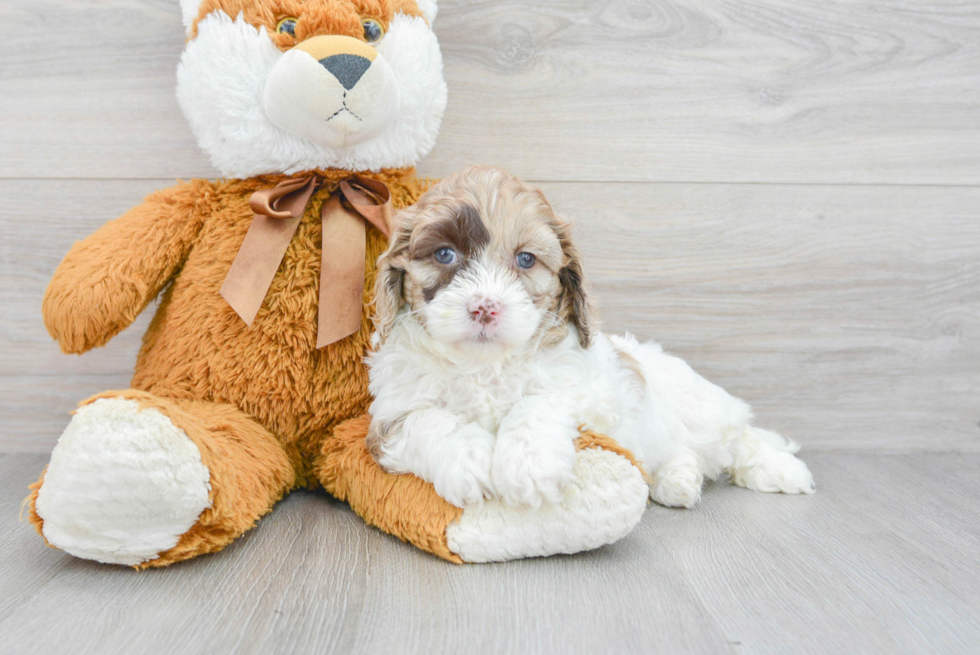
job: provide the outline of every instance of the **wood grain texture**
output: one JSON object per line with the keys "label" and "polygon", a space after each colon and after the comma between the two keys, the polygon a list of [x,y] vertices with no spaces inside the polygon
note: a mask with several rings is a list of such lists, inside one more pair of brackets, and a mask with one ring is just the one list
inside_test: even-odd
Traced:
{"label": "wood grain texture", "polygon": [[[978,184],[980,170],[980,5],[953,0],[901,0],[815,3],[802,0],[611,0],[483,1],[442,0],[436,28],[444,53],[451,100],[438,145],[421,170],[437,177],[470,163],[496,163],[530,180],[558,180]],[[42,0],[20,3],[0,2],[0,177],[160,178],[210,176],[216,174],[197,147],[174,100],[175,69],[185,39],[174,0]]]}
{"label": "wood grain texture", "polygon": [[722,484],[708,486],[702,504],[693,510],[673,510],[651,505],[637,530],[619,543],[588,554],[487,565],[453,566],[365,526],[348,508],[320,494],[296,493],[285,501],[251,533],[224,552],[165,569],[143,572],[86,562],[45,547],[30,526],[14,518],[25,486],[45,464],[43,455],[0,455],[0,543],[6,553],[0,566],[0,653],[122,653],[440,653],[816,653],[973,652],[980,634],[980,539],[974,500],[980,491],[978,455],[810,454],[807,459],[819,482],[818,494],[807,497],[758,494]]}
{"label": "wood grain texture", "polygon": [[6,201],[0,211],[0,392],[0,450],[38,452],[49,451],[70,419],[69,413],[85,398],[105,390],[128,388],[140,343],[152,315],[152,306],[130,327],[104,347],[81,356],[63,354],[47,332],[41,316],[41,299],[53,272],[71,244],[86,237],[108,220],[119,216],[153,190],[168,184],[160,181],[79,182],[49,181],[0,181],[0,196]]}
{"label": "wood grain texture", "polygon": [[[558,210],[574,222],[608,332],[630,330],[642,338],[659,340],[707,376],[754,405],[761,423],[799,439],[809,449],[980,450],[980,188],[753,185],[548,183],[543,188]],[[108,388],[126,388],[150,311],[106,347],[80,357],[62,355],[43,329],[39,304],[49,278],[68,247],[166,182],[140,181],[0,181],[0,194],[9,199],[0,209],[0,305],[0,446],[9,451],[42,452],[51,449],[78,400]]]}
{"label": "wood grain texture", "polygon": [[980,572],[975,565],[980,553],[980,525],[975,510],[977,456],[943,455],[888,456],[877,454],[812,454],[806,458],[819,485],[814,503],[795,502],[793,497],[755,494],[718,486],[711,487],[694,514],[658,509],[649,513],[632,539],[658,538],[668,550],[728,639],[750,653],[822,652],[907,653],[966,653],[975,651],[980,629]]}
{"label": "wood grain texture", "polygon": [[852,449],[978,450],[980,441],[980,189],[784,186],[732,185],[561,185],[545,186],[559,210],[576,222],[609,332],[626,330],[660,341],[707,377],[753,404],[760,423],[799,439],[806,447]]}

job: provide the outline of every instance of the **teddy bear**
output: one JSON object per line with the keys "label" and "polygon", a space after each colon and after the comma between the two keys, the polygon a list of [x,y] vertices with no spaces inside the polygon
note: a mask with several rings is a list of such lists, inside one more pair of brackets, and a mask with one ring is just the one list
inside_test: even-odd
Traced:
{"label": "teddy bear", "polygon": [[633,456],[606,436],[586,432],[579,438],[575,474],[560,503],[534,510],[488,501],[467,508],[452,506],[414,475],[388,475],[377,465],[365,445],[370,397],[364,359],[370,345],[377,257],[385,250],[393,212],[412,204],[431,182],[417,177],[414,166],[433,147],[448,98],[439,46],[431,26],[438,10],[435,0],[180,0],[187,41],[178,69],[177,99],[199,143],[223,177],[215,182],[198,178],[158,192],[72,247],[53,275],[41,306],[47,328],[65,353],[82,353],[105,344],[157,298],[156,313],[143,339],[130,389],[103,392],[79,404],[28,499],[29,517],[47,544],[77,557],[140,568],[159,567],[224,548],[250,528],[292,489],[322,488],[348,505],[369,524],[451,562],[480,562],[581,551],[613,542],[632,531],[646,506],[647,488]]}

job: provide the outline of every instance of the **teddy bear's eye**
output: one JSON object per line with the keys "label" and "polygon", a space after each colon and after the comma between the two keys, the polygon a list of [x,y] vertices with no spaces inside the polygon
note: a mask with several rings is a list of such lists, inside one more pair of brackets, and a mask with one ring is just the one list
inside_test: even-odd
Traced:
{"label": "teddy bear's eye", "polygon": [[295,30],[297,18],[287,17],[279,21],[276,31],[281,34],[287,34],[295,37]]}
{"label": "teddy bear's eye", "polygon": [[378,20],[370,18],[362,20],[362,22],[364,33],[364,39],[369,43],[375,43],[381,40],[384,35],[384,29]]}

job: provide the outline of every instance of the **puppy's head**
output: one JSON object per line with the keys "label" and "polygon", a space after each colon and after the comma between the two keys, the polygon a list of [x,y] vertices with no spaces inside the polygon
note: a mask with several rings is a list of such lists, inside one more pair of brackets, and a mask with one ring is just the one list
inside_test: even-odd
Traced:
{"label": "puppy's head", "polygon": [[579,252],[572,241],[569,224],[557,217],[542,193],[502,170],[486,167],[471,167],[446,178],[425,193],[416,205],[399,213],[389,249],[381,258],[376,291],[376,332],[378,343],[383,343],[405,305],[433,339],[464,352],[488,356],[507,353],[540,339],[550,343],[562,339],[570,328],[576,330],[582,347],[589,347],[593,333],[593,314],[585,286]]}

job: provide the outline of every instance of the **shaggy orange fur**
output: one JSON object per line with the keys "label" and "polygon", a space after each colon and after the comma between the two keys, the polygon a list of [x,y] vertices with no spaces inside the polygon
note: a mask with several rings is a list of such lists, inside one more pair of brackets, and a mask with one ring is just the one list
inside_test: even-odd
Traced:
{"label": "shaggy orange fur", "polygon": [[462,511],[432,492],[432,486],[413,475],[390,475],[384,472],[368,451],[365,439],[371,419],[369,415],[364,415],[341,424],[335,431],[332,439],[324,441],[316,472],[328,491],[337,498],[347,502],[367,522],[420,548],[452,562],[461,563],[460,558],[449,550],[445,529],[461,515]]}
{"label": "shaggy orange fur", "polygon": [[[371,331],[371,299],[376,273],[376,260],[387,244],[383,235],[371,226],[367,232],[364,308],[360,332],[322,349],[315,349],[320,260],[320,206],[349,171],[316,171],[328,181],[308,206],[259,313],[249,328],[217,293],[253,217],[247,201],[253,192],[287,179],[276,175],[220,182],[195,181],[152,194],[145,202],[72,247],[53,277],[43,302],[44,323],[65,352],[78,353],[103,345],[137,316],[165,287],[160,306],[144,338],[130,390],[110,392],[102,395],[130,398],[164,413],[196,443],[211,474],[211,506],[174,548],[142,566],[158,566],[222,548],[253,525],[289,490],[298,486],[317,487],[324,483],[316,474],[332,471],[327,487],[357,488],[358,483],[343,479],[342,466],[321,459],[329,455],[344,458],[343,448],[325,448],[337,424],[364,413],[368,406],[367,375],[363,362]],[[363,174],[388,184],[395,209],[414,203],[427,185],[409,168]],[[410,503],[443,503],[427,485],[419,484]],[[44,526],[33,508],[40,479],[29,499],[31,520],[39,530]],[[371,504],[363,493],[355,496],[355,509],[369,513]]]}
{"label": "shaggy orange fur", "polygon": [[[221,10],[233,19],[241,13],[247,23],[266,27],[272,40],[281,49],[286,50],[307,39],[319,35],[343,35],[363,39],[362,19],[373,18],[379,21],[386,31],[396,12],[417,16],[422,16],[414,0],[318,0],[314,3],[307,0],[267,0],[258,4],[253,0],[203,0],[198,15],[199,19],[217,10]],[[277,25],[283,18],[298,18],[293,34],[276,32]],[[196,35],[197,25],[196,20],[191,33],[191,38]]]}

